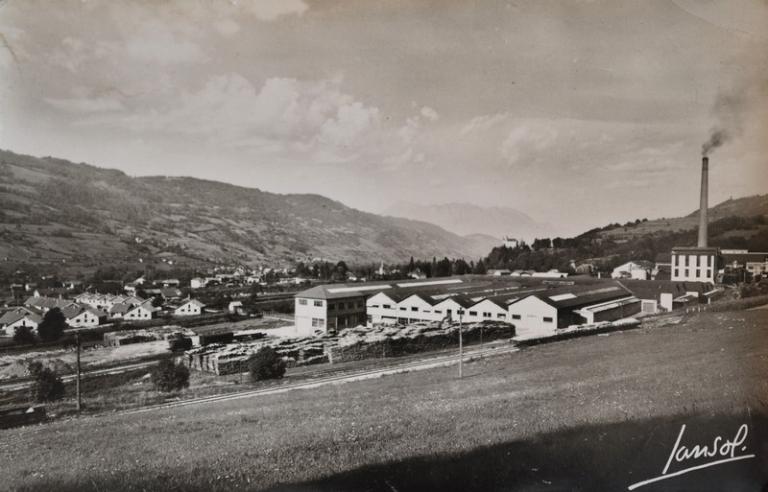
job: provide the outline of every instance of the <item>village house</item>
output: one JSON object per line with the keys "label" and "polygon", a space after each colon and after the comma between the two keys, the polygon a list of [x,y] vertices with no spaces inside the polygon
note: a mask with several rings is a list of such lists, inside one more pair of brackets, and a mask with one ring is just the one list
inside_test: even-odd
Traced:
{"label": "village house", "polygon": [[99,325],[100,319],[104,317],[105,313],[101,312],[90,306],[86,306],[73,303],[63,308],[62,311],[68,325],[73,328],[94,327]]}
{"label": "village house", "polygon": [[132,321],[144,321],[152,319],[159,308],[154,307],[151,300],[147,300],[142,303],[135,306],[128,310],[122,317],[122,319]]}
{"label": "village house", "polygon": [[35,332],[38,326],[42,321],[42,313],[34,308],[18,307],[5,312],[0,318],[0,327],[7,336],[13,336],[17,327],[26,327]]}
{"label": "village house", "polygon": [[176,316],[192,316],[201,315],[206,305],[196,299],[188,299],[180,306],[175,309],[173,313]]}
{"label": "village house", "polygon": [[611,276],[612,278],[617,279],[627,278],[641,280],[645,280],[649,279],[654,265],[650,262],[642,260],[638,261],[631,261],[624,264],[620,265],[613,269]]}

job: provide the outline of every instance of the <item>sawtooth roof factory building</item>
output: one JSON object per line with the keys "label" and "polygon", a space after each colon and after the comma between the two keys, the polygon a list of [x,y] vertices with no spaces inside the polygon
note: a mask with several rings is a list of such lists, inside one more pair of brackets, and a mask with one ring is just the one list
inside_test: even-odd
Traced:
{"label": "sawtooth roof factory building", "polygon": [[546,335],[571,325],[617,320],[640,312],[641,301],[617,281],[590,279],[567,280],[526,279],[492,276],[467,275],[462,276],[422,280],[319,285],[295,295],[295,320],[297,332],[305,334],[338,330],[363,324],[370,326],[378,324],[405,324],[428,321],[459,320],[470,323],[486,320],[505,321],[515,326],[518,336],[522,338]]}

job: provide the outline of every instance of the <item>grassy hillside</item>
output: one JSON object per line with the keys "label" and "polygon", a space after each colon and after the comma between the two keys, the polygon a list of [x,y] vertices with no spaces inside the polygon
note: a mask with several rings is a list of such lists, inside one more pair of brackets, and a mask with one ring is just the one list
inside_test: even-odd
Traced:
{"label": "grassy hillside", "polygon": [[431,224],[365,213],[319,195],[284,195],[194,178],[157,176],[133,178],[121,172],[52,158],[37,158],[0,150],[0,259],[35,262],[56,261],[87,263],[167,259],[190,263],[196,262],[283,263],[314,258],[358,262],[399,261],[412,255],[419,257],[443,256],[477,258],[486,252],[492,245],[475,237],[464,238]]}
{"label": "grassy hillside", "polygon": [[[616,240],[628,240],[648,235],[658,235],[668,233],[690,231],[698,228],[699,215],[697,210],[688,215],[675,218],[664,218],[646,221],[630,225],[619,226],[618,224],[600,231],[600,237]],[[768,216],[768,194],[726,200],[708,209],[709,221],[711,223],[734,217],[749,218],[760,216]],[[710,230],[710,238],[715,242],[726,237],[738,235],[738,236],[749,237],[757,233],[757,229],[753,228],[743,229],[734,228],[727,231]],[[719,235],[728,232],[724,237]]]}
{"label": "grassy hillside", "polygon": [[[6,487],[15,490],[259,490],[280,486],[280,490],[626,490],[628,485],[660,474],[682,423],[688,426],[685,443],[711,443],[715,435],[732,438],[740,424],[750,424],[748,450],[766,458],[759,442],[765,442],[766,423],[755,418],[766,413],[768,347],[765,343],[766,310],[692,316],[681,323],[543,345],[466,365],[464,380],[457,379],[455,366],[287,393],[134,414],[110,414],[0,432],[0,450]],[[761,459],[720,467],[668,481],[664,490],[758,490],[768,477],[760,474]]]}

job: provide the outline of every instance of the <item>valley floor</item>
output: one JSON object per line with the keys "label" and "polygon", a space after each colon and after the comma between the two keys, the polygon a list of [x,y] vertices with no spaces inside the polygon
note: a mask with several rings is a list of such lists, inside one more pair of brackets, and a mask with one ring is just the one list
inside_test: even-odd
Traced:
{"label": "valley floor", "polygon": [[617,490],[660,473],[682,423],[688,424],[692,436],[733,435],[741,422],[751,425],[748,446],[758,454],[757,459],[729,464],[650,485],[639,490],[721,489],[756,490],[768,479],[761,442],[768,449],[764,416],[768,414],[768,310],[700,314],[677,325],[645,328],[542,345],[465,365],[465,377],[458,381],[454,366],[300,391],[138,413],[86,417],[45,425],[0,431],[3,488],[27,490],[218,490],[279,488],[285,490],[489,490]]}

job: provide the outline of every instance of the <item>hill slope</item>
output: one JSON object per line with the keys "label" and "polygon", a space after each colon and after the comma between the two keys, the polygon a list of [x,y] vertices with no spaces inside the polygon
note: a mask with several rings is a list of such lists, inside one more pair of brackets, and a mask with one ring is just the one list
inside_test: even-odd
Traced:
{"label": "hill slope", "polygon": [[[616,240],[629,240],[644,236],[696,230],[698,226],[698,209],[683,217],[655,219],[628,226],[618,226],[605,229],[599,233],[602,237]],[[768,216],[768,194],[726,200],[708,209],[708,215],[710,224],[729,218],[752,218],[758,216]],[[755,234],[756,228],[741,230],[732,228],[732,230],[724,231],[728,236],[740,236],[749,237]],[[718,231],[710,228],[710,241],[718,239]]]}
{"label": "hill slope", "polygon": [[498,238],[508,235],[530,241],[535,237],[544,237],[551,234],[550,228],[545,224],[537,222],[527,215],[515,209],[507,207],[485,207],[464,203],[449,203],[438,205],[422,205],[406,202],[399,202],[385,211],[389,215],[425,221],[436,224],[450,231],[461,235],[478,234]]}
{"label": "hill slope", "polygon": [[184,177],[130,177],[121,172],[52,158],[37,158],[0,150],[0,256],[13,261],[62,261],[91,263],[174,258],[177,263],[194,262],[284,263],[315,258],[353,262],[402,261],[412,255],[418,257],[442,256],[476,258],[486,253],[494,244],[474,237],[465,238],[428,223],[365,213],[319,195],[282,195],[216,182]]}

